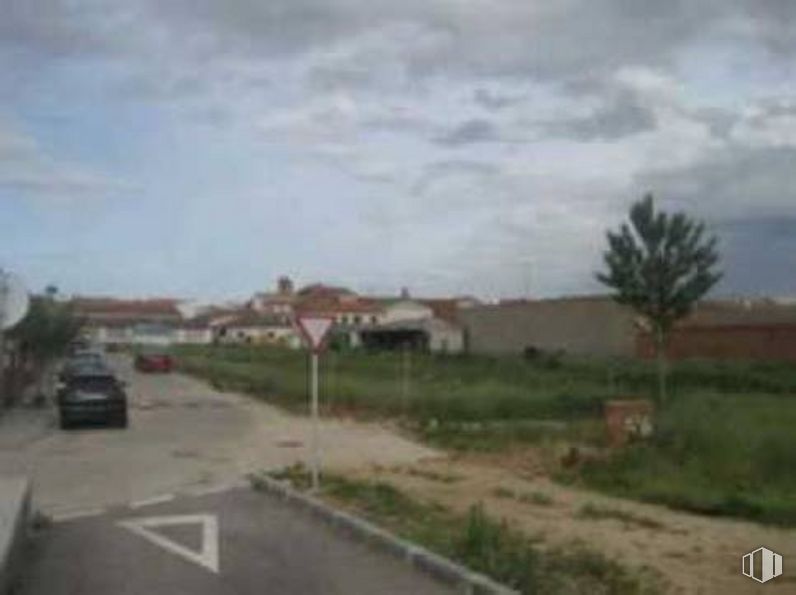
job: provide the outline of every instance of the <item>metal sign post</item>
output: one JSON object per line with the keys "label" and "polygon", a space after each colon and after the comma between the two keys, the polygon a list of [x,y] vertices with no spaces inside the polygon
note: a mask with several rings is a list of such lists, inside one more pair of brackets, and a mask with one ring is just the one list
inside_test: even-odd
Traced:
{"label": "metal sign post", "polygon": [[319,470],[320,466],[319,439],[318,374],[319,354],[325,346],[325,340],[334,322],[333,317],[307,315],[297,318],[298,325],[307,345],[311,351],[311,391],[310,400],[311,422],[312,428],[310,465],[312,490],[317,491],[319,487]]}

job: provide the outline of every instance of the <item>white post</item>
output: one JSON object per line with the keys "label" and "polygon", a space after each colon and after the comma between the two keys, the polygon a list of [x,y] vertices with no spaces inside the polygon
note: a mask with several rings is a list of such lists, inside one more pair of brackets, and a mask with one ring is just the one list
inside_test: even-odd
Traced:
{"label": "white post", "polygon": [[311,462],[312,489],[315,493],[319,488],[319,455],[318,432],[318,365],[318,353],[313,350],[311,358],[311,405],[312,429]]}

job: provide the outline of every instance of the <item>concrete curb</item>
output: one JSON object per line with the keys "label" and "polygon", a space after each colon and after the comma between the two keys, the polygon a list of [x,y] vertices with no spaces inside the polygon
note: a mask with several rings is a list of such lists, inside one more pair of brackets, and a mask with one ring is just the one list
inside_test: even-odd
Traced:
{"label": "concrete curb", "polygon": [[509,595],[517,592],[492,580],[488,577],[470,570],[420,546],[397,537],[365,520],[334,508],[315,498],[293,489],[288,483],[276,480],[263,474],[251,475],[251,480],[254,487],[302,510],[359,540],[400,558],[409,564],[447,583],[460,587],[463,594],[470,595]]}
{"label": "concrete curb", "polygon": [[25,558],[25,549],[28,539],[31,521],[31,485],[27,478],[10,478],[0,478],[0,594],[5,595],[11,593]]}

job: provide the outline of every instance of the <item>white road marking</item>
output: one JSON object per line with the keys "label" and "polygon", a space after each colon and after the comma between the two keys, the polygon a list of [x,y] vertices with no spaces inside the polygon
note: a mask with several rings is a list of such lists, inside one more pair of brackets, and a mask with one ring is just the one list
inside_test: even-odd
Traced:
{"label": "white road marking", "polygon": [[148,506],[172,501],[174,498],[174,494],[165,494],[163,495],[157,496],[150,498],[132,502],[129,504],[130,508],[135,509]]}
{"label": "white road marking", "polygon": [[[151,517],[127,520],[119,522],[118,525],[173,553],[178,555],[217,574],[219,570],[218,523],[216,515],[202,514],[196,515],[186,515]],[[186,547],[150,530],[150,528],[200,523],[202,527],[202,538],[201,551],[196,552]]]}
{"label": "white road marking", "polygon": [[89,508],[85,509],[80,509],[62,513],[56,513],[50,516],[53,522],[62,522],[104,514],[107,510],[103,508]]}

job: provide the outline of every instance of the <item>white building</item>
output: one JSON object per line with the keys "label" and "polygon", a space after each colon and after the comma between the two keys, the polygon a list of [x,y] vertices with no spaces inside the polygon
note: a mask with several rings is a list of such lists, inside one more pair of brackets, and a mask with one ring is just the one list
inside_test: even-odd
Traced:
{"label": "white building", "polygon": [[464,333],[462,328],[456,324],[435,315],[435,309],[421,301],[405,298],[384,305],[377,324],[370,327],[363,328],[358,331],[358,343],[368,348],[379,349],[395,349],[408,348],[433,352],[458,353],[464,350]]}

